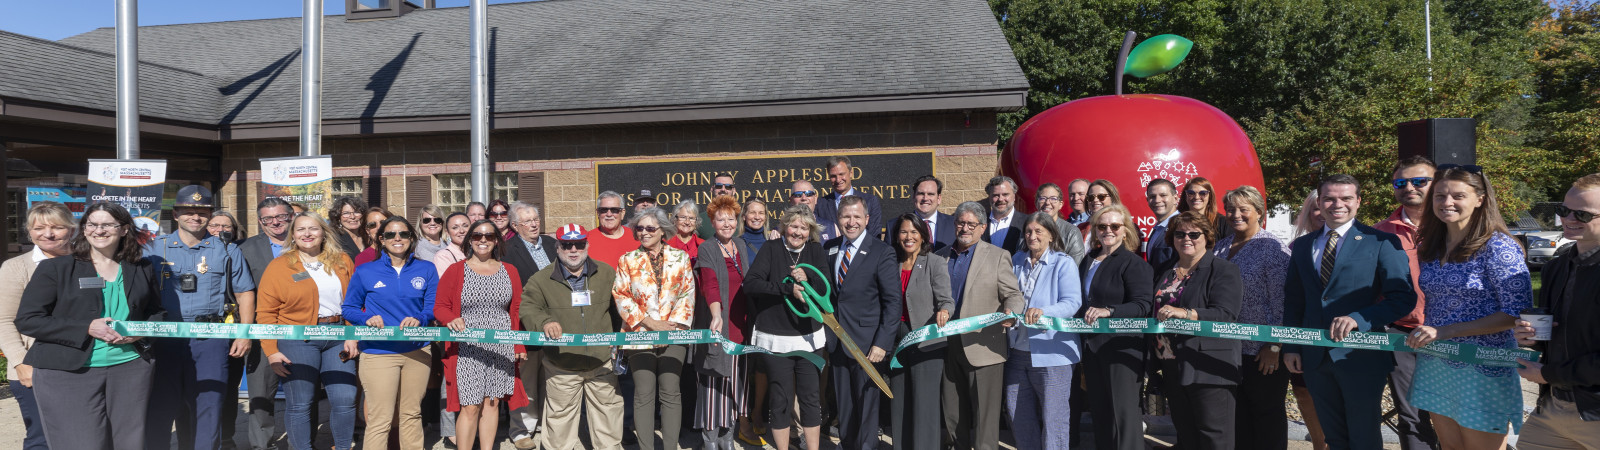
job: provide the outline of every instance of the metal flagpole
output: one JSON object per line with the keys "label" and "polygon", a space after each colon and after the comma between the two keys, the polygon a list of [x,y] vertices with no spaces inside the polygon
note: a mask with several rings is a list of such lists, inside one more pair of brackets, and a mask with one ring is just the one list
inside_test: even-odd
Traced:
{"label": "metal flagpole", "polygon": [[472,150],[470,164],[470,179],[471,197],[473,201],[484,202],[489,200],[489,181],[488,96],[487,75],[486,0],[472,0],[470,5],[471,35],[471,118],[470,145]]}
{"label": "metal flagpole", "polygon": [[138,159],[140,155],[139,124],[137,59],[137,0],[115,0],[116,90],[116,151],[117,159]]}
{"label": "metal flagpole", "polygon": [[304,0],[302,26],[301,122],[300,139],[300,156],[320,156],[321,93],[322,64],[323,0]]}

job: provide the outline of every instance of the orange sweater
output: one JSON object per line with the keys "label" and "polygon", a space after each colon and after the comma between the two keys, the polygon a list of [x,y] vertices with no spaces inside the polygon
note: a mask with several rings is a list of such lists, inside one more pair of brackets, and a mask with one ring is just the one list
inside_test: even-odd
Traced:
{"label": "orange sweater", "polygon": [[[256,324],[317,325],[319,306],[317,285],[310,277],[295,282],[293,275],[305,271],[297,252],[291,249],[269,263],[257,285],[257,297]],[[334,268],[334,274],[341,281],[340,297],[341,303],[354,266],[347,255],[340,253],[335,258],[342,259],[343,269]],[[260,340],[264,352],[268,355],[278,353],[277,340]]]}

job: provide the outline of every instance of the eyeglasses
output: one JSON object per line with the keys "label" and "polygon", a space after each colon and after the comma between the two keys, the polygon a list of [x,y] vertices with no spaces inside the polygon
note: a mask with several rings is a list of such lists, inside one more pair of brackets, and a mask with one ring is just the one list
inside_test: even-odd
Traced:
{"label": "eyeglasses", "polygon": [[115,230],[120,228],[123,224],[115,223],[88,223],[83,227],[88,230]]}
{"label": "eyeglasses", "polygon": [[1437,170],[1441,172],[1453,169],[1481,175],[1483,174],[1483,166],[1475,165],[1446,164],[1437,166]]}
{"label": "eyeglasses", "polygon": [[1110,198],[1110,194],[1093,194],[1086,197],[1091,198],[1097,201],[1101,201],[1102,202],[1106,201]]}
{"label": "eyeglasses", "polygon": [[655,233],[661,230],[661,228],[657,226],[636,226],[635,229],[636,233]]}
{"label": "eyeglasses", "polygon": [[507,217],[509,213],[501,211],[503,212],[491,212],[487,215],[490,217]]}
{"label": "eyeglasses", "polygon": [[1405,178],[1393,180],[1392,184],[1394,189],[1403,189],[1408,183],[1412,186],[1419,189],[1424,188],[1433,181],[1433,177],[1416,177],[1412,178]]}
{"label": "eyeglasses", "polygon": [[1098,224],[1094,226],[1096,230],[1104,232],[1105,231],[1119,231],[1123,228],[1123,224]]}
{"label": "eyeglasses", "polygon": [[362,213],[355,211],[345,211],[347,212],[343,212],[339,215],[342,217],[347,217],[358,216]]}
{"label": "eyeglasses", "polygon": [[1564,205],[1558,205],[1555,207],[1555,211],[1558,217],[1568,217],[1569,215],[1578,222],[1583,223],[1587,223],[1595,219],[1596,213],[1586,211],[1571,209]]}
{"label": "eyeglasses", "polygon": [[717,189],[732,189],[735,187],[733,184],[723,183],[716,183],[712,186]]}
{"label": "eyeglasses", "polygon": [[817,190],[807,190],[805,191],[794,191],[790,194],[792,198],[813,197],[817,195]]}
{"label": "eyeglasses", "polygon": [[469,240],[493,240],[499,236],[495,233],[483,233],[475,232],[469,234],[468,237]]}
{"label": "eyeglasses", "polygon": [[512,223],[518,225],[528,227],[532,227],[538,225],[539,223],[538,219],[529,219]]}
{"label": "eyeglasses", "polygon": [[420,224],[443,224],[444,220],[440,218],[434,217],[425,217],[420,220]]}
{"label": "eyeglasses", "polygon": [[595,210],[597,214],[605,215],[606,214],[620,214],[625,210],[620,207],[597,207]]}
{"label": "eyeglasses", "polygon": [[966,229],[969,228],[977,228],[983,225],[977,222],[967,221],[957,221],[954,225],[958,228]]}
{"label": "eyeglasses", "polygon": [[1063,199],[1059,196],[1049,196],[1047,197],[1039,197],[1038,200],[1040,203],[1047,202],[1059,202]]}
{"label": "eyeglasses", "polygon": [[587,241],[562,241],[558,243],[561,250],[572,250],[574,249],[581,250],[585,249],[587,245]]}
{"label": "eyeglasses", "polygon": [[696,217],[692,216],[685,216],[681,215],[675,217],[676,221],[681,222],[691,222],[695,221]]}
{"label": "eyeglasses", "polygon": [[279,214],[281,215],[267,216],[261,217],[260,222],[263,224],[274,224],[286,222],[292,217],[288,214]]}
{"label": "eyeglasses", "polygon": [[381,233],[381,238],[385,240],[389,240],[398,238],[401,239],[410,240],[414,238],[414,236],[411,232],[407,231],[393,232],[395,231],[389,231]]}
{"label": "eyeglasses", "polygon": [[366,228],[371,229],[373,229],[377,228],[380,224],[380,222],[370,222],[366,223]]}
{"label": "eyeglasses", "polygon": [[1210,195],[1210,191],[1206,190],[1188,190],[1183,193],[1187,196],[1198,196],[1202,197]]}
{"label": "eyeglasses", "polygon": [[1180,232],[1174,231],[1172,235],[1176,238],[1186,238],[1190,240],[1198,240],[1205,234],[1199,231]]}

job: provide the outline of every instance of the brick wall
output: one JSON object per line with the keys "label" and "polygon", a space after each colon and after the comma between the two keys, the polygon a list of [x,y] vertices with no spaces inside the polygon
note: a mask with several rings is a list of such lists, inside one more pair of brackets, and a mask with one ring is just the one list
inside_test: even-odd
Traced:
{"label": "brick wall", "polygon": [[[739,123],[681,124],[630,127],[498,132],[491,135],[490,149],[496,172],[544,172],[547,230],[568,222],[592,226],[595,185],[594,162],[684,155],[737,157],[801,152],[836,151],[841,154],[922,148],[934,152],[936,174],[946,182],[943,210],[951,212],[960,201],[982,199],[984,183],[995,174],[997,165],[995,113],[977,112],[864,117],[849,117]],[[369,187],[382,187],[380,202],[399,214],[407,211],[405,176],[470,172],[469,137],[461,134],[336,139],[324,141],[323,154],[332,156],[336,175],[382,178]],[[298,154],[296,141],[228,144],[224,149],[222,207],[242,213],[241,220],[256,234],[253,206],[258,199],[259,158],[294,156]]]}

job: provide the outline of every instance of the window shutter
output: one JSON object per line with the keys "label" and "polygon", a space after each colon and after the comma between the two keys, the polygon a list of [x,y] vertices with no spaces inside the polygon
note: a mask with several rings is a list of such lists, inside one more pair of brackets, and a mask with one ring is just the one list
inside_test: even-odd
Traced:
{"label": "window shutter", "polygon": [[430,177],[425,175],[419,176],[406,176],[405,183],[407,206],[406,216],[414,224],[418,224],[420,220],[420,211],[424,205],[431,203],[431,192],[432,190]]}
{"label": "window shutter", "polygon": [[387,209],[388,205],[383,191],[384,185],[384,178],[379,174],[378,176],[370,176],[364,179],[365,185],[366,202],[373,207],[381,207]]}
{"label": "window shutter", "polygon": [[545,196],[544,181],[545,177],[543,172],[520,172],[518,175],[518,190],[517,195],[519,201],[536,206],[539,210],[544,219],[548,219],[549,214],[545,207]]}

